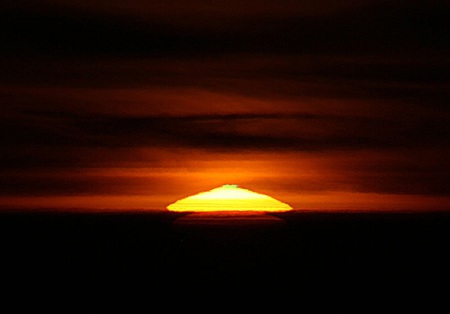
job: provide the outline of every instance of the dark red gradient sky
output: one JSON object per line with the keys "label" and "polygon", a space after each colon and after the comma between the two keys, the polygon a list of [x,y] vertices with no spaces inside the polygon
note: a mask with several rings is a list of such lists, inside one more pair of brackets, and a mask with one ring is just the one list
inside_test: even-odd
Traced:
{"label": "dark red gradient sky", "polygon": [[227,183],[236,184],[280,199],[297,209],[404,210],[450,210],[450,96],[450,6],[447,1],[330,1],[276,1],[266,0],[221,2],[217,1],[108,1],[51,0],[47,1],[3,1],[0,5],[0,120],[0,207],[162,209],[176,199]]}

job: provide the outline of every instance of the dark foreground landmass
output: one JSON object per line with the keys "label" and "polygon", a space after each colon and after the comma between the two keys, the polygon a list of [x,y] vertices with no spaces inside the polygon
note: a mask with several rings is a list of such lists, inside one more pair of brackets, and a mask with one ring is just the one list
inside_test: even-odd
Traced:
{"label": "dark foreground landmass", "polygon": [[120,291],[140,291],[150,298],[159,292],[168,295],[192,295],[198,298],[216,294],[233,298],[240,294],[256,294],[263,299],[279,293],[288,298],[298,298],[306,292],[323,295],[339,293],[353,299],[357,293],[376,295],[379,300],[383,294],[415,293],[449,288],[450,213],[311,213],[295,211],[273,215],[235,218],[219,217],[193,219],[183,214],[165,212],[131,213],[5,213],[0,214],[1,276],[3,286],[7,291],[25,295],[40,292],[52,297],[57,293],[81,297],[85,293],[101,294]]}

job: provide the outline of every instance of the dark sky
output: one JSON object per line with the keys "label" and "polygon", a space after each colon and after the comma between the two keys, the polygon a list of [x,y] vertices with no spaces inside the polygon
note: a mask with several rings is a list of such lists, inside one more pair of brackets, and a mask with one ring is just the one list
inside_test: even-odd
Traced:
{"label": "dark sky", "polygon": [[16,1],[0,3],[0,118],[0,207],[162,208],[176,199],[227,183],[233,183],[280,199],[298,209],[450,209],[450,104],[450,4],[446,1],[307,0],[301,1],[244,0],[238,1],[177,0],[154,2],[141,0],[85,1],[76,0]]}

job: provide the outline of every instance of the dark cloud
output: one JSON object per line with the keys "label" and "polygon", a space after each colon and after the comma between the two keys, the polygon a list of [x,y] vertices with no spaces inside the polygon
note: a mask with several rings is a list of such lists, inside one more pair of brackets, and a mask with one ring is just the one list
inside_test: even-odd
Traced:
{"label": "dark cloud", "polygon": [[308,151],[401,148],[405,147],[424,148],[445,145],[450,138],[450,125],[447,117],[428,119],[416,119],[397,117],[354,117],[305,113],[292,114],[286,113],[264,114],[231,114],[176,116],[120,116],[80,114],[64,112],[27,113],[32,118],[19,125],[15,121],[3,124],[2,141],[3,145],[23,145],[99,147],[115,147],[166,146],[224,150],[291,150]]}
{"label": "dark cloud", "polygon": [[351,55],[342,57],[329,55],[316,55],[256,54],[239,54],[207,58],[193,57],[188,59],[180,57],[107,58],[101,59],[64,58],[58,59],[42,58],[38,59],[26,58],[0,58],[4,72],[0,82],[15,85],[105,87],[141,86],[149,83],[166,85],[171,84],[185,85],[206,84],[205,80],[220,79],[253,79],[258,81],[272,79],[291,81],[307,81],[325,79],[338,84],[340,79],[345,83],[368,83],[372,82],[388,84],[394,82],[398,84],[434,84],[449,83],[449,67],[446,54],[432,54],[421,58],[408,55],[400,56],[365,56]]}
{"label": "dark cloud", "polygon": [[42,172],[37,174],[16,173],[14,174],[3,174],[0,179],[0,196],[12,196],[16,195],[23,196],[35,196],[58,195],[70,196],[91,195],[150,195],[166,192],[162,186],[173,183],[173,180],[154,177],[149,175],[133,177],[126,175],[94,175],[87,173],[70,173],[56,174],[53,172]]}

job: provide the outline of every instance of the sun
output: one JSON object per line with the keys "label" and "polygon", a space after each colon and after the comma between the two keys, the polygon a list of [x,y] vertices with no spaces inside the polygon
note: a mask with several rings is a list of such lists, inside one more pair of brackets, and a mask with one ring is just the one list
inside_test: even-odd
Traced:
{"label": "sun", "polygon": [[247,189],[241,188],[236,185],[227,184],[217,188],[181,199],[167,206],[167,210],[178,212],[208,212],[231,211],[248,211],[271,212],[279,212],[292,210],[292,207],[267,195],[254,192]]}

